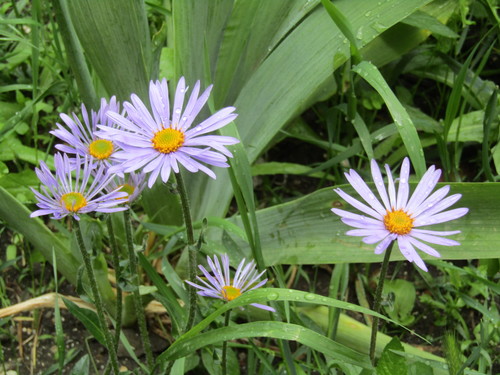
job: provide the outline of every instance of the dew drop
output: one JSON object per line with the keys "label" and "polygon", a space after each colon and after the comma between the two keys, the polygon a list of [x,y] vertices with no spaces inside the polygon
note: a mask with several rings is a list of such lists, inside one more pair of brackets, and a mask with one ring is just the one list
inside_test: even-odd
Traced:
{"label": "dew drop", "polygon": [[182,119],[183,123],[184,122],[187,120],[187,116],[183,116]]}
{"label": "dew drop", "polygon": [[305,295],[304,298],[309,301],[315,300],[316,298],[316,296],[314,294],[310,293],[309,293]]}
{"label": "dew drop", "polygon": [[181,110],[180,108],[176,108],[175,111],[175,113],[180,114]]}
{"label": "dew drop", "polygon": [[277,300],[279,296],[278,293],[274,292],[272,292],[267,295],[267,299],[271,301],[273,300]]}
{"label": "dew drop", "polygon": [[373,29],[378,32],[382,32],[386,30],[387,28],[388,27],[378,22],[377,22],[372,25]]}
{"label": "dew drop", "polygon": [[375,198],[375,196],[374,195],[370,193],[369,195],[369,199],[372,200],[376,199]]}
{"label": "dew drop", "polygon": [[366,16],[364,17],[370,17],[371,15],[371,11],[367,11],[364,15]]}
{"label": "dew drop", "polygon": [[361,26],[358,30],[356,36],[357,39],[361,40],[363,37],[363,27]]}

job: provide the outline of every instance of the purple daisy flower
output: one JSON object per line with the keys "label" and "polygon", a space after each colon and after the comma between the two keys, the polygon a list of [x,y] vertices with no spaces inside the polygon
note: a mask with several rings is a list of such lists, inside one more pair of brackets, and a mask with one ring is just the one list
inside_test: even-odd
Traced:
{"label": "purple daisy flower", "polygon": [[[127,209],[122,203],[127,201],[128,194],[118,190],[103,195],[99,195],[115,176],[107,173],[105,165],[101,164],[96,170],[92,171],[95,163],[91,157],[85,157],[82,161],[77,153],[76,158],[76,163],[72,162],[66,154],[56,153],[55,158],[55,177],[44,162],[40,161],[40,169],[34,168],[42,184],[41,193],[31,188],[38,201],[37,205],[40,209],[31,213],[31,217],[50,215],[55,219],[60,219],[70,214],[79,221],[79,214],[94,212],[110,213]],[[73,181],[72,171],[76,165],[75,181]],[[93,180],[89,181],[92,174]]]}
{"label": "purple daisy flower", "polygon": [[113,95],[109,103],[103,98],[98,112],[91,111],[90,116],[84,104],[81,105],[81,109],[83,121],[83,124],[74,112],[71,117],[63,113],[60,116],[66,126],[57,123],[57,129],[49,132],[64,142],[66,144],[58,144],[54,147],[65,153],[74,154],[84,157],[88,155],[92,156],[96,161],[104,163],[109,167],[117,149],[111,138],[100,137],[95,134],[98,125],[114,126],[113,121],[106,116],[107,111],[120,112],[120,104]]}
{"label": "purple daisy flower", "polygon": [[343,222],[351,227],[358,228],[346,232],[347,235],[364,237],[363,242],[369,244],[376,244],[375,253],[380,254],[384,252],[393,241],[397,240],[401,252],[408,261],[413,262],[423,270],[427,272],[427,267],[414,248],[436,257],[441,255],[433,248],[420,241],[447,246],[457,246],[459,242],[443,237],[460,233],[460,231],[436,231],[418,228],[429,225],[442,223],[460,218],[468,212],[468,208],[458,208],[443,212],[461,198],[461,194],[455,194],[444,198],[450,190],[450,186],[444,186],[431,194],[441,175],[441,171],[432,166],[428,169],[418,184],[410,199],[409,196],[409,184],[410,164],[409,159],[405,158],[402,164],[397,193],[389,165],[385,165],[388,178],[387,190],[380,170],[374,159],[371,163],[371,171],[373,179],[382,203],[377,198],[359,175],[352,169],[345,175],[350,184],[368,205],[350,196],[340,189],[334,189],[344,200],[368,216],[356,214],[341,209],[333,208],[333,212],[341,217]]}
{"label": "purple daisy flower", "polygon": [[[227,254],[223,254],[221,257],[222,266],[216,255],[213,260],[207,255],[207,260],[213,275],[213,276],[201,265],[198,266],[201,271],[208,282],[197,275],[197,279],[204,285],[199,285],[189,281],[184,280],[190,285],[201,290],[196,293],[202,296],[215,298],[231,301],[238,297],[246,291],[258,288],[264,285],[267,281],[267,278],[259,282],[259,278],[263,275],[265,271],[259,273],[255,267],[255,263],[253,260],[245,266],[245,258],[241,261],[237,268],[233,279],[230,278],[230,271],[229,258]],[[270,311],[275,312],[274,308],[264,305],[254,303],[253,306]]]}
{"label": "purple daisy flower", "polygon": [[180,78],[177,86],[172,111],[170,109],[167,80],[151,82],[149,89],[149,98],[152,111],[151,113],[137,95],[131,94],[131,103],[125,101],[124,106],[127,113],[127,117],[112,111],[107,112],[108,117],[117,123],[118,127],[98,126],[101,130],[96,134],[115,140],[124,150],[116,152],[116,157],[122,160],[121,164],[111,167],[113,172],[119,171],[127,173],[141,169],[145,173],[150,173],[148,183],[149,188],[153,185],[160,174],[163,182],[167,182],[172,171],[179,173],[179,163],[191,172],[201,171],[215,179],[215,173],[204,164],[228,168],[227,157],[232,157],[231,152],[224,146],[236,144],[240,141],[235,138],[224,136],[207,134],[223,127],[233,121],[238,116],[234,113],[235,107],[226,107],[194,126],[194,121],[209,97],[212,87],[210,85],[199,97],[200,81],[196,83],[185,107],[184,100],[187,89],[184,78]]}
{"label": "purple daisy flower", "polygon": [[107,192],[112,192],[117,189],[128,194],[127,201],[129,204],[137,199],[144,189],[146,185],[146,175],[143,173],[136,173],[132,172],[123,177],[115,176],[105,188]]}

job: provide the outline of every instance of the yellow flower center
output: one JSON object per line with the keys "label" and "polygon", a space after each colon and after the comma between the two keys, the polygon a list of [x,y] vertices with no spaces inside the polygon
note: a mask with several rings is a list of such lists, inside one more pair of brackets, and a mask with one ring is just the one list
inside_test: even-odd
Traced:
{"label": "yellow flower center", "polygon": [[228,301],[232,301],[233,300],[241,295],[241,290],[232,286],[224,286],[222,290],[222,294],[224,299]]}
{"label": "yellow flower center", "polygon": [[413,227],[414,218],[413,220],[406,212],[400,209],[393,211],[388,211],[384,218],[384,224],[386,229],[393,234],[404,235],[409,234]]}
{"label": "yellow flower center", "polygon": [[151,140],[153,144],[154,149],[162,153],[168,154],[176,151],[183,145],[184,141],[184,133],[179,130],[171,128],[167,128],[156,132],[154,136]]}
{"label": "yellow flower center", "polygon": [[112,142],[108,140],[100,139],[101,140],[96,140],[92,142],[89,146],[89,153],[94,157],[100,160],[107,159],[113,152],[113,144]]}
{"label": "yellow flower center", "polygon": [[127,193],[128,195],[127,197],[117,198],[115,198],[119,200],[126,199],[131,196],[134,192],[135,191],[135,187],[129,184],[124,184],[120,186],[119,187],[119,191]]}
{"label": "yellow flower center", "polygon": [[87,205],[87,202],[85,198],[81,193],[75,192],[71,192],[63,195],[62,196],[60,200],[62,206],[63,205],[68,211],[75,212],[76,212]]}

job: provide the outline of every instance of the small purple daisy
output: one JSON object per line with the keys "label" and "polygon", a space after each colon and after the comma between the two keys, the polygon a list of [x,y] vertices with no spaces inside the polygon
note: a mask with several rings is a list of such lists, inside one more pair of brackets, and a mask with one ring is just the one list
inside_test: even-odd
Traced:
{"label": "small purple daisy", "polygon": [[[70,214],[79,221],[79,214],[94,212],[110,213],[128,209],[122,204],[127,202],[128,193],[117,190],[103,195],[99,195],[115,176],[107,173],[105,165],[101,164],[94,172],[94,161],[92,157],[85,157],[82,161],[77,153],[75,162],[71,161],[66,154],[57,153],[54,158],[56,172],[55,177],[44,162],[40,161],[40,168],[34,169],[42,184],[41,193],[31,188],[38,201],[37,205],[40,209],[31,213],[31,217],[50,215],[55,219],[60,219]],[[76,168],[74,181],[71,173]],[[90,181],[92,175],[94,180]]]}
{"label": "small purple daisy", "polygon": [[97,130],[97,125],[105,125],[111,127],[115,125],[112,122],[106,115],[107,111],[120,112],[120,104],[113,95],[109,103],[103,98],[98,112],[91,110],[89,119],[89,114],[84,104],[81,105],[83,124],[74,112],[71,117],[63,113],[60,116],[66,126],[57,123],[57,129],[49,132],[64,142],[66,144],[57,144],[55,147],[62,152],[72,154],[76,154],[84,157],[88,155],[93,157],[97,162],[101,162],[105,164],[109,167],[114,159],[117,148],[110,138],[100,137],[95,134]]}
{"label": "small purple daisy", "polygon": [[120,191],[127,193],[128,195],[126,200],[129,204],[136,200],[142,192],[146,186],[146,175],[143,173],[136,173],[132,172],[122,177],[117,174],[105,188],[106,192],[111,192],[118,189]]}
{"label": "small purple daisy", "polygon": [[341,217],[343,222],[351,227],[358,228],[346,232],[347,235],[364,237],[363,242],[369,244],[376,244],[375,253],[380,254],[384,252],[393,241],[397,240],[401,252],[408,261],[413,262],[423,270],[427,272],[427,267],[414,248],[436,257],[441,257],[435,249],[420,241],[446,246],[457,246],[459,242],[441,237],[460,233],[460,231],[436,231],[416,228],[424,226],[442,223],[457,219],[463,216],[468,212],[468,208],[458,208],[443,212],[461,198],[461,194],[455,194],[445,198],[450,190],[450,186],[444,186],[431,194],[441,175],[441,171],[432,166],[428,169],[418,184],[410,199],[409,196],[409,186],[410,162],[406,157],[402,164],[397,193],[389,165],[385,165],[388,179],[388,185],[386,189],[380,170],[375,160],[371,160],[371,171],[373,179],[382,203],[377,198],[359,175],[353,169],[344,174],[350,184],[368,205],[352,197],[338,188],[333,190],[347,202],[368,216],[356,214],[341,209],[333,208],[333,212]]}
{"label": "small purple daisy", "polygon": [[[222,266],[215,254],[213,260],[207,255],[207,261],[212,272],[213,276],[201,265],[198,266],[201,271],[208,282],[197,275],[197,279],[204,285],[200,285],[184,280],[190,285],[201,290],[196,293],[202,296],[215,298],[231,301],[238,297],[246,291],[258,288],[264,285],[267,281],[267,278],[259,282],[259,278],[263,275],[265,271],[259,273],[255,267],[255,262],[251,261],[245,267],[245,258],[241,261],[237,268],[233,279],[230,278],[230,271],[229,258],[227,254],[223,254],[221,257]],[[254,303],[253,306],[269,311],[275,312],[274,308],[264,305]]]}
{"label": "small purple daisy", "polygon": [[227,157],[232,157],[231,152],[224,146],[236,144],[239,140],[232,137],[206,134],[226,126],[238,116],[234,113],[235,107],[225,107],[193,127],[194,121],[209,97],[212,87],[210,85],[199,97],[200,81],[196,83],[185,107],[184,100],[187,89],[184,78],[180,78],[177,87],[171,112],[170,108],[167,79],[150,83],[149,98],[152,111],[151,113],[137,95],[131,94],[131,103],[125,101],[124,106],[128,117],[112,111],[107,112],[108,117],[116,123],[118,127],[98,126],[102,130],[96,133],[106,138],[115,140],[123,150],[116,153],[116,157],[120,159],[121,163],[111,168],[112,172],[123,172],[127,173],[141,169],[145,173],[149,173],[148,187],[152,187],[160,174],[163,182],[167,182],[172,171],[179,173],[179,163],[191,172],[201,171],[215,179],[215,173],[204,164],[221,167],[228,167]]}

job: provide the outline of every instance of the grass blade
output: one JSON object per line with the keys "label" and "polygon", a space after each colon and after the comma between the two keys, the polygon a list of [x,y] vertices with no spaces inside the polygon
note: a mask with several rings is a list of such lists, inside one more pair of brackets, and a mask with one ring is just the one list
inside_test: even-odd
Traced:
{"label": "grass blade", "polygon": [[406,110],[396,97],[379,71],[374,65],[367,61],[363,61],[352,69],[369,83],[383,98],[393,118],[402,140],[406,147],[409,156],[415,169],[417,176],[422,177],[425,171],[425,161],[422,146],[418,134],[412,121]]}

